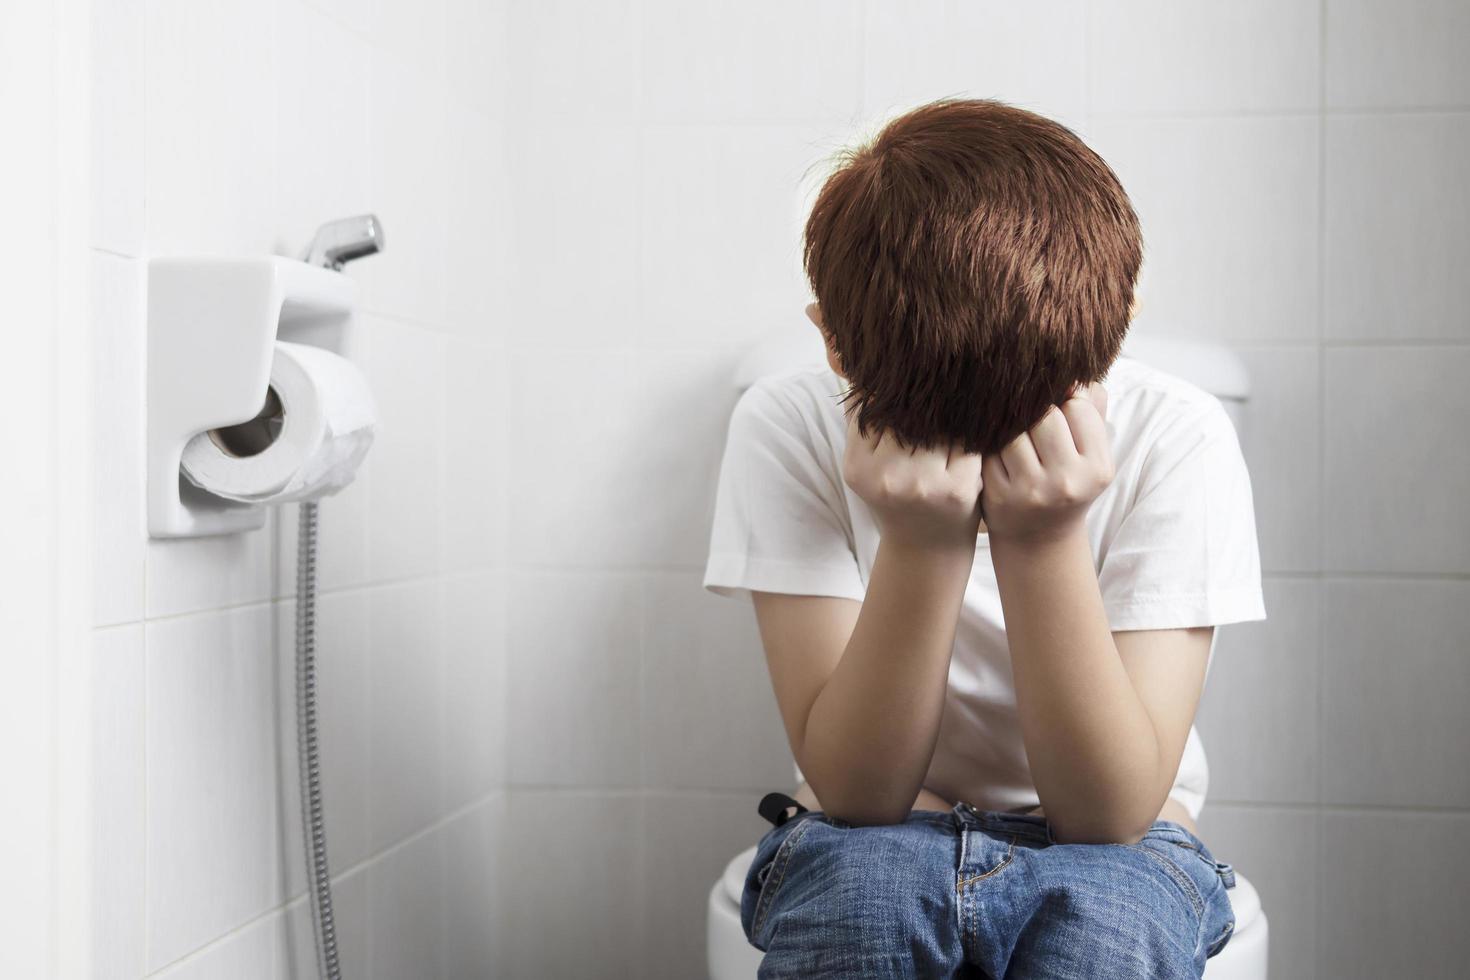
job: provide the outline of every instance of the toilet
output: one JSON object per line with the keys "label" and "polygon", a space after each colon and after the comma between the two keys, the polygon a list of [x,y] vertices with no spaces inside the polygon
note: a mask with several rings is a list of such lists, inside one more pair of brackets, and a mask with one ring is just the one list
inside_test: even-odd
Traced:
{"label": "toilet", "polygon": [[[1241,443],[1245,444],[1244,407],[1249,395],[1249,379],[1243,363],[1233,351],[1217,344],[1133,335],[1125,341],[1122,354],[1189,381],[1219,398],[1232,419]],[[756,848],[754,844],[733,857],[709,890],[707,916],[707,961],[710,980],[755,980],[763,953],[748,943],[740,921],[741,894]],[[1222,951],[1206,962],[1205,980],[1267,980],[1268,923],[1256,889],[1236,865],[1236,886],[1228,890],[1236,921],[1234,934]],[[737,391],[742,391],[762,375],[825,363],[825,350],[816,331],[784,328],[755,346],[737,366],[734,380]]]}

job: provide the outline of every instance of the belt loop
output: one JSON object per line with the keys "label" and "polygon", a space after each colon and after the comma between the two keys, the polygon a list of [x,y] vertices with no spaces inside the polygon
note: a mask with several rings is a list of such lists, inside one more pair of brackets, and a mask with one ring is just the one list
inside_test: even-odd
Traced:
{"label": "belt loop", "polygon": [[951,817],[957,832],[963,837],[964,833],[968,830],[968,821],[965,815],[968,809],[969,805],[962,801],[958,801],[952,806],[951,813]]}
{"label": "belt loop", "polygon": [[[801,813],[809,812],[807,808],[799,802],[786,794],[781,792],[772,792],[765,795],[761,800],[758,806],[758,813],[776,827],[781,827],[786,822]],[[786,810],[795,807],[796,814],[788,814]]]}

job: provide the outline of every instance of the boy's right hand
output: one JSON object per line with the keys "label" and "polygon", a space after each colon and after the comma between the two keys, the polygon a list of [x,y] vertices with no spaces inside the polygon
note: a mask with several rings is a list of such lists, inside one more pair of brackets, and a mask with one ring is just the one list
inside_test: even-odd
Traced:
{"label": "boy's right hand", "polygon": [[888,431],[860,436],[853,410],[847,412],[847,441],[842,474],[847,485],[870,506],[883,538],[922,548],[974,547],[981,518],[979,500],[983,486],[980,454],[965,454],[956,446],[936,449],[900,448]]}

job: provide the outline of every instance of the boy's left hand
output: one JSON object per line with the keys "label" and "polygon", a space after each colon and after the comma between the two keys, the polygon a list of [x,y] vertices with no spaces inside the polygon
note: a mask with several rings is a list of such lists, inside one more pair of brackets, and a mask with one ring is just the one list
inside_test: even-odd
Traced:
{"label": "boy's left hand", "polygon": [[999,454],[987,455],[982,461],[983,488],[980,499],[984,521],[992,540],[1000,538],[1040,541],[1067,535],[1081,526],[1091,502],[1112,482],[1114,471],[1109,438],[1105,424],[1107,396],[1102,384],[1089,384],[1076,389],[1060,408],[1054,405],[1032,428],[1016,437]]}

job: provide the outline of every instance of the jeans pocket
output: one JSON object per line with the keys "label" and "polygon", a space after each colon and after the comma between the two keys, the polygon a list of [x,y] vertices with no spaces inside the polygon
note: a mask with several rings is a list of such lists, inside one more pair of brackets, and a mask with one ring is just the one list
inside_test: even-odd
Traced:
{"label": "jeans pocket", "polygon": [[1206,954],[1207,958],[1217,955],[1228,943],[1232,937],[1236,923],[1233,910],[1228,908],[1227,901],[1227,911],[1222,917],[1224,923],[1216,927],[1211,927],[1210,931],[1215,933],[1215,938],[1207,944]]}
{"label": "jeans pocket", "polygon": [[748,940],[758,948],[764,950],[765,946],[759,941],[759,933],[767,918],[789,864],[791,856],[801,838],[814,823],[808,813],[801,813],[767,832],[758,844],[756,853],[748,870],[742,895],[741,910],[742,927]]}
{"label": "jeans pocket", "polygon": [[1186,831],[1187,837],[1187,842],[1174,841],[1181,847],[1191,850],[1198,858],[1221,882],[1224,888],[1229,889],[1235,887],[1235,876],[1232,864],[1218,861],[1205,843],[1196,836]]}
{"label": "jeans pocket", "polygon": [[1234,871],[1230,864],[1217,861],[1204,842],[1181,826],[1178,830],[1164,829],[1150,833],[1157,851],[1172,856],[1174,864],[1194,882],[1201,900],[1201,941],[1204,945],[1207,958],[1215,955],[1225,947],[1233,934],[1236,923],[1231,900],[1227,890],[1235,885]]}

